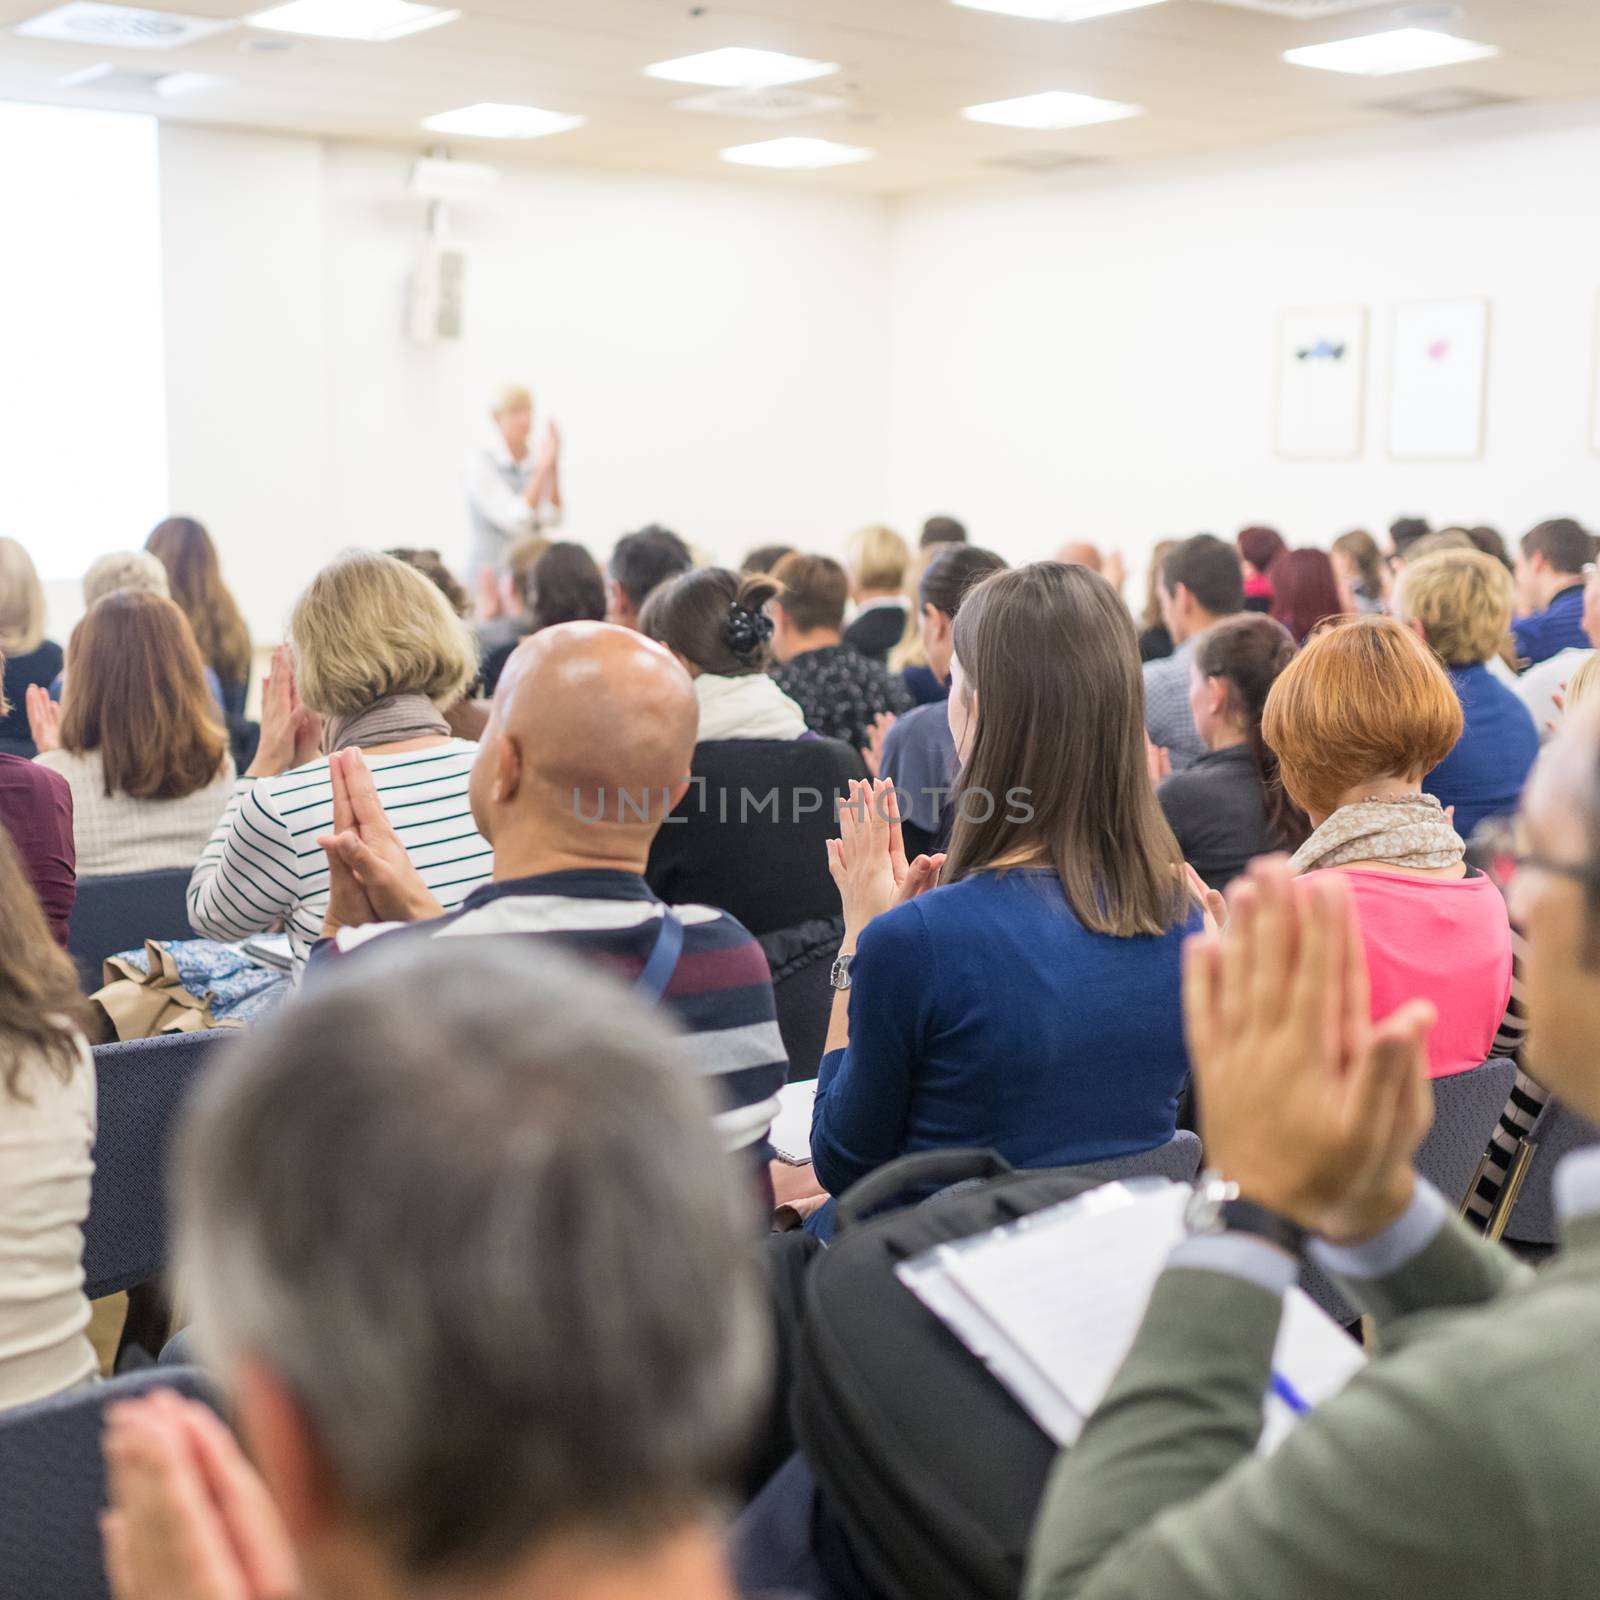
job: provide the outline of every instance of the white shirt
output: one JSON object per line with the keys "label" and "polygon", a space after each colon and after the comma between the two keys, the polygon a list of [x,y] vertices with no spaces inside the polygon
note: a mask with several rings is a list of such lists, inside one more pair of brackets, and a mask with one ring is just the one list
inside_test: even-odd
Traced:
{"label": "white shirt", "polygon": [[558,507],[546,505],[536,510],[527,503],[524,493],[535,471],[536,457],[532,448],[519,461],[513,459],[503,437],[496,429],[489,444],[471,454],[464,474],[471,530],[470,578],[474,580],[485,567],[500,568],[511,545],[520,538],[560,523],[561,515]]}
{"label": "white shirt", "polygon": [[232,756],[226,756],[212,783],[180,799],[138,799],[123,793],[105,794],[102,751],[83,752],[53,751],[40,754],[35,761],[66,778],[72,792],[77,875],[81,878],[193,868],[230,800],[236,776]]}
{"label": "white shirt", "polygon": [[1590,650],[1568,648],[1529,668],[1512,684],[1534,718],[1541,740],[1547,742],[1561,729],[1564,713],[1555,703],[1555,696],[1594,652]]}
{"label": "white shirt", "polygon": [[83,1227],[89,1208],[96,1120],[95,1078],[92,1057],[80,1038],[73,1073],[64,1082],[57,1068],[37,1059],[24,1059],[19,1070],[23,1100],[0,1086],[0,1409],[46,1398],[93,1379],[98,1365],[86,1333],[91,1311],[84,1293]]}

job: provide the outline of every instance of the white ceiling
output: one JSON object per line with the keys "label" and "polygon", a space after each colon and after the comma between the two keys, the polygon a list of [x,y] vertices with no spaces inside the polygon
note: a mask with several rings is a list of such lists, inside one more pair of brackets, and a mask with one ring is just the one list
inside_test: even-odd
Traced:
{"label": "white ceiling", "polygon": [[[1359,79],[1285,64],[1284,49],[1393,27],[1400,12],[1442,9],[1382,3],[1302,23],[1205,0],[1180,0],[1066,25],[968,11],[943,0],[746,0],[722,6],[677,0],[462,0],[459,21],[386,44],[296,39],[288,50],[249,48],[282,37],[241,26],[177,51],[120,50],[18,37],[13,26],[50,8],[53,0],[0,0],[0,97],[150,111],[172,119],[425,147],[442,143],[418,127],[423,116],[483,100],[528,103],[589,118],[585,127],[535,142],[443,140],[457,155],[705,176],[752,173],[720,162],[721,148],[783,134],[815,135],[874,148],[876,159],[815,174],[763,173],[762,180],[892,195],[1007,178],[1006,160],[1069,157],[1117,163],[1387,125],[1397,116],[1378,102],[1444,88],[1539,102],[1600,95],[1600,0],[1465,0],[1448,30],[1500,47],[1498,59],[1380,79]],[[700,91],[643,76],[647,63],[725,45],[765,47],[841,63],[841,72],[801,87],[847,98],[844,108],[781,123],[683,112],[671,103]],[[1071,90],[1144,105],[1144,117],[1048,135],[963,121],[962,106],[1050,89]],[[136,90],[61,89],[57,79],[103,60],[143,74],[182,69],[225,75],[231,87],[169,102]],[[144,0],[150,8],[235,20],[262,8],[266,0]]]}

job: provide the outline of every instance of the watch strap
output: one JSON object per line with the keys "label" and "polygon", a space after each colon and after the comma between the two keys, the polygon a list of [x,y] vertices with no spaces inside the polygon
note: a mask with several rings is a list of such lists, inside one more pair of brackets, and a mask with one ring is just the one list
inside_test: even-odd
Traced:
{"label": "watch strap", "polygon": [[1298,1259],[1303,1258],[1310,1238],[1310,1232],[1290,1219],[1250,1200],[1238,1198],[1224,1201],[1219,1212],[1224,1232],[1249,1234],[1262,1238]]}

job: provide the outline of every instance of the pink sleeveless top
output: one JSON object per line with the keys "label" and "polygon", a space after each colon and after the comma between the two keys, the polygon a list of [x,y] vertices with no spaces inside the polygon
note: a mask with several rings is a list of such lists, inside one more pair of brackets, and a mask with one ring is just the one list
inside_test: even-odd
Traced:
{"label": "pink sleeveless top", "polygon": [[1456,881],[1361,869],[1344,873],[1354,895],[1368,960],[1373,1018],[1380,1021],[1412,998],[1432,1001],[1439,1015],[1429,1045],[1430,1077],[1439,1078],[1469,1070],[1488,1059],[1511,994],[1511,930],[1504,900],[1492,882],[1479,872]]}

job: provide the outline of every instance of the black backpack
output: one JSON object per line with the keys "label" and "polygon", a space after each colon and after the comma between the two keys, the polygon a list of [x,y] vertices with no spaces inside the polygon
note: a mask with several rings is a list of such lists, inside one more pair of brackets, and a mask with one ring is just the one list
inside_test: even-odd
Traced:
{"label": "black backpack", "polygon": [[[838,1200],[835,1241],[810,1264],[804,1287],[804,1314],[794,1347],[793,1421],[800,1446],[819,1486],[820,1510],[878,1600],[1015,1600],[1021,1590],[1029,1538],[1057,1447],[1005,1389],[894,1274],[899,1263],[941,1243],[969,1237],[1075,1197],[1107,1180],[1083,1169],[1019,1173],[992,1151],[935,1151],[901,1158],[868,1177]],[[921,1204],[873,1217],[870,1213],[931,1191],[943,1191]]]}

